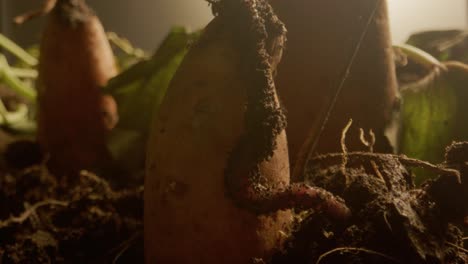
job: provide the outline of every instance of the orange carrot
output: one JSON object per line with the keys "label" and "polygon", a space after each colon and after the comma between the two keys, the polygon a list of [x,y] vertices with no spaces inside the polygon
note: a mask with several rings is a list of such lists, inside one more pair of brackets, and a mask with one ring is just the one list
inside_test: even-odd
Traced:
{"label": "orange carrot", "polygon": [[109,102],[109,98],[102,98],[103,94],[100,88],[105,85],[110,78],[116,75],[117,71],[112,51],[103,28],[98,18],[83,0],[58,0],[50,14],[44,31],[40,49],[39,75],[38,84],[38,140],[42,147],[50,156],[50,168],[58,172],[71,172],[82,169],[89,169],[110,158],[105,145],[109,125],[103,112],[109,112],[111,116],[116,116],[115,104]]}

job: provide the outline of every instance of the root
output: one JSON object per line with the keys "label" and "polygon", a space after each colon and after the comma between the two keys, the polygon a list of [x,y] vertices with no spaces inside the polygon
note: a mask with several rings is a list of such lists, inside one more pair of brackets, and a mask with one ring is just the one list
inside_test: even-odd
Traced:
{"label": "root", "polygon": [[415,167],[422,168],[428,170],[437,174],[451,176],[456,178],[458,183],[462,183],[460,172],[454,169],[443,168],[425,161],[417,160],[418,159],[409,158],[403,155],[399,155],[401,156],[397,156],[398,160],[404,165],[410,167]]}
{"label": "root", "polygon": [[242,194],[242,202],[241,206],[248,208],[257,213],[262,214],[266,214],[277,211],[290,209],[303,210],[308,210],[312,209],[321,212],[334,219],[339,221],[348,219],[351,215],[351,212],[342,199],[327,191],[317,187],[313,187],[303,183],[297,183],[275,192],[268,192],[258,195],[258,191],[252,191],[252,187],[246,193]]}
{"label": "root", "polygon": [[367,141],[365,137],[365,133],[363,129],[361,127],[360,129],[360,140],[362,144],[369,148],[369,152],[373,153],[374,151],[374,149],[373,149],[376,142],[376,138],[375,134],[371,128],[369,132],[370,140],[371,141]]}
{"label": "root", "polygon": [[23,14],[16,16],[13,20],[14,24],[19,25],[20,25],[24,23],[37,17],[45,16],[46,15],[55,7],[57,0],[45,0],[41,8],[40,8],[36,10],[29,11]]}
{"label": "root", "polygon": [[39,202],[30,207],[19,216],[17,217],[12,216],[8,219],[4,221],[0,221],[0,229],[8,227],[14,224],[21,224],[23,223],[31,217],[36,211],[38,209],[45,206],[60,206],[64,207],[68,206],[68,202],[59,201],[55,200],[48,200],[40,202]]}
{"label": "root", "polygon": [[468,249],[466,249],[460,246],[450,242],[446,242],[446,244],[459,250],[462,252],[466,253],[467,255],[468,253]]}
{"label": "root", "polygon": [[115,256],[112,262],[112,264],[116,264],[122,255],[133,245],[134,245],[139,238],[142,237],[143,233],[142,232],[138,232],[133,235],[127,240],[120,244],[120,245],[114,250],[119,252],[115,255]]}
{"label": "root", "polygon": [[393,229],[388,219],[388,216],[386,211],[385,213],[384,211],[383,216],[385,223],[389,229],[389,230],[393,232]]}
{"label": "root", "polygon": [[131,191],[127,190],[121,191],[114,191],[107,181],[101,178],[95,174],[91,172],[84,170],[80,171],[80,176],[85,178],[90,181],[95,183],[100,193],[107,199],[111,200],[116,201],[120,199],[124,199],[127,197],[133,197],[131,196],[142,194],[144,190],[143,186],[139,187],[136,189]]}
{"label": "root", "polygon": [[[346,167],[348,160],[348,150],[346,144],[346,137],[347,133],[353,122],[353,121],[354,120],[350,119],[347,124],[344,128],[341,135],[340,143],[342,151],[343,156],[342,167],[341,165],[342,171],[342,172],[346,177]],[[346,186],[348,183],[348,179],[346,179]]]}
{"label": "root", "polygon": [[96,175],[95,174],[85,170],[81,170],[83,171],[80,171],[80,176],[86,178],[91,181],[94,182],[103,189],[103,193],[113,195],[111,196],[115,196],[115,193],[110,186],[109,183]]}
{"label": "root", "polygon": [[389,187],[387,183],[388,183],[383,176],[378,167],[377,163],[373,160],[370,161],[370,162],[375,173],[378,179],[382,181],[382,182],[386,184],[387,188],[388,190],[389,188]]}
{"label": "root", "polygon": [[316,264],[320,264],[322,260],[331,255],[337,253],[365,253],[367,254],[379,256],[388,260],[392,261],[396,263],[402,263],[402,262],[392,257],[379,252],[363,248],[347,247],[340,247],[329,251],[321,255],[316,262]]}
{"label": "root", "polygon": [[[347,152],[348,160],[350,155],[351,156],[364,160],[378,160],[383,156],[391,157],[396,159],[403,165],[409,167],[416,167],[428,170],[434,173],[439,175],[446,176],[455,177],[459,184],[461,181],[461,175],[459,171],[454,169],[446,168],[439,165],[435,165],[429,162],[416,159],[410,158],[404,155],[386,154],[371,153],[365,152]],[[342,155],[342,153],[331,153],[326,156],[335,156]]]}

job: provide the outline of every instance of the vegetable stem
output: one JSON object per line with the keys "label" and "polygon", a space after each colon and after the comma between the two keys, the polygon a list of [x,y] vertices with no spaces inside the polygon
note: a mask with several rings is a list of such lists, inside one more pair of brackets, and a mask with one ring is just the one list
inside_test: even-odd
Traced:
{"label": "vegetable stem", "polygon": [[0,124],[4,124],[8,125],[9,124],[9,120],[7,114],[8,116],[8,111],[2,100],[0,98],[0,118],[1,116]]}
{"label": "vegetable stem", "polygon": [[38,77],[38,73],[37,70],[31,69],[18,68],[14,67],[10,67],[12,74],[18,78],[35,79]]}
{"label": "vegetable stem", "polygon": [[437,59],[430,54],[416,47],[407,44],[403,44],[401,45],[394,45],[394,48],[396,48],[400,50],[404,54],[419,64],[423,66],[427,69],[431,69],[434,67],[443,67],[442,63]]}
{"label": "vegetable stem", "polygon": [[36,91],[31,87],[27,85],[15,76],[15,75],[12,71],[5,56],[0,54],[0,79],[1,79],[12,89],[18,94],[26,99],[30,101],[35,101],[36,97]]}
{"label": "vegetable stem", "polygon": [[27,64],[31,66],[35,66],[38,64],[38,60],[32,56],[27,52],[12,41],[6,37],[4,35],[0,34],[0,47],[1,47],[8,51],[20,60]]}
{"label": "vegetable stem", "polygon": [[110,42],[121,50],[128,55],[133,56],[137,58],[142,59],[147,57],[144,51],[138,48],[136,48],[131,44],[129,40],[121,37],[116,34],[117,33],[111,32],[107,32],[107,37]]}

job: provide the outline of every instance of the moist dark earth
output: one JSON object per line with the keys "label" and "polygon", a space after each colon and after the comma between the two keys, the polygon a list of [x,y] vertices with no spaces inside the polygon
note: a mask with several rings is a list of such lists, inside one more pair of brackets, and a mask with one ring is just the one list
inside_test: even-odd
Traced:
{"label": "moist dark earth", "polygon": [[[310,185],[321,187],[343,198],[353,213],[352,218],[345,222],[332,221],[319,212],[309,212],[298,215],[298,222],[284,250],[276,254],[270,263],[450,263],[468,263],[468,254],[463,239],[464,218],[467,214],[468,188],[468,143],[457,143],[448,148],[447,161],[443,166],[428,168],[431,173],[438,172],[440,176],[415,188],[410,169],[419,163],[402,156],[367,153],[332,154],[316,157],[308,162],[305,179]],[[0,175],[0,263],[143,263],[143,180],[123,176],[113,177],[109,171],[103,173],[105,177],[86,171],[72,176],[52,175],[45,165],[47,160],[34,142],[21,140],[9,145],[3,156]]]}
{"label": "moist dark earth", "polygon": [[[463,219],[467,212],[468,190],[467,175],[467,143],[457,143],[448,148],[447,161],[444,166],[428,168],[439,171],[442,175],[425,183],[419,188],[415,188],[410,172],[403,164],[426,167],[417,161],[401,156],[365,153],[334,154],[316,157],[308,162],[306,181],[311,184],[326,189],[343,198],[353,213],[352,219],[344,223],[332,222],[319,214],[311,214],[304,217],[291,238],[285,252],[279,254],[272,263],[468,263],[467,251],[463,247]],[[450,167],[458,169],[462,175],[452,174]]]}
{"label": "moist dark earth", "polygon": [[102,178],[91,172],[83,171],[77,175],[69,176],[51,175],[46,166],[46,157],[43,158],[37,145],[30,141],[18,141],[8,147],[3,159],[2,169],[0,173],[0,240],[0,263],[143,263],[143,241],[142,237],[143,227],[143,186],[135,183],[124,185],[125,178],[117,176],[114,180]]}

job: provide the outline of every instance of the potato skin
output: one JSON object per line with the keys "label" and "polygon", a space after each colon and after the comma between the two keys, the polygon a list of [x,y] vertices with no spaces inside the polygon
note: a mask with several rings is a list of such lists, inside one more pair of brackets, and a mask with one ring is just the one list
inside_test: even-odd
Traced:
{"label": "potato skin", "polygon": [[117,71],[113,54],[100,21],[82,1],[78,1],[80,5],[67,9],[63,9],[70,1],[60,0],[52,11],[48,18],[43,35],[40,49],[39,78],[38,83],[39,91],[38,104],[38,140],[42,147],[50,156],[49,168],[53,171],[59,173],[73,172],[82,169],[90,169],[109,157],[105,146],[107,130],[103,111],[115,111],[115,109],[102,109],[103,101],[101,87],[105,85],[110,78],[116,75]]}
{"label": "potato skin", "polygon": [[[152,134],[148,149],[147,170],[145,185],[145,263],[251,263],[253,258],[268,258],[274,250],[280,248],[284,238],[279,231],[288,231],[292,220],[291,211],[282,211],[268,215],[260,216],[238,207],[226,196],[224,173],[229,156],[244,131],[244,116],[246,104],[246,89],[255,89],[242,74],[242,65],[239,52],[232,43],[234,39],[240,37],[227,30],[222,19],[217,17],[207,27],[198,43],[191,48],[175,76],[154,122]],[[281,187],[289,184],[289,169],[286,137],[284,130],[277,138],[277,147],[271,159],[261,164],[260,169],[262,174],[270,183]]]}
{"label": "potato skin", "polygon": [[[370,14],[375,5],[376,0],[353,0],[349,1],[333,0],[322,1],[312,0],[269,0],[278,17],[286,24],[288,42],[275,79],[280,99],[286,110],[288,123],[287,131],[291,166],[294,168],[307,140],[320,125],[320,116],[324,115],[353,52]],[[372,128],[377,137],[375,150],[385,152],[392,151],[383,133],[391,119],[398,97],[387,12],[387,1],[382,0],[373,19],[355,61],[330,118],[320,138],[316,153],[341,152],[340,140],[341,132],[351,117],[355,123],[346,137],[349,150],[367,150],[359,140],[359,127],[367,131]]]}

